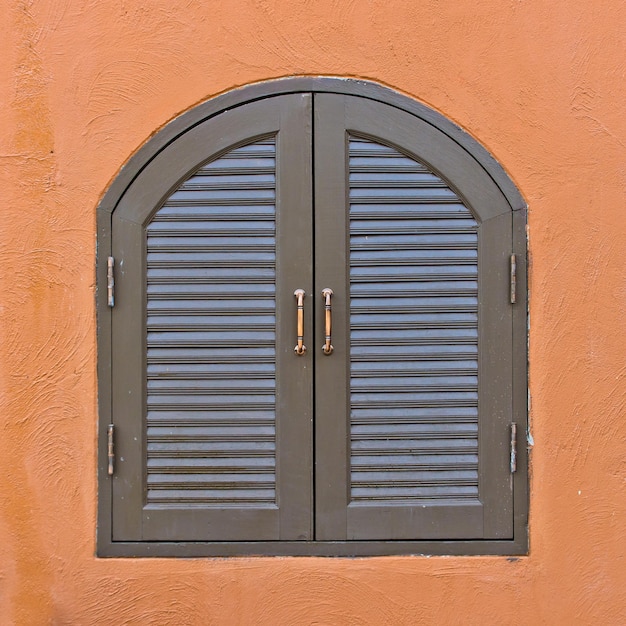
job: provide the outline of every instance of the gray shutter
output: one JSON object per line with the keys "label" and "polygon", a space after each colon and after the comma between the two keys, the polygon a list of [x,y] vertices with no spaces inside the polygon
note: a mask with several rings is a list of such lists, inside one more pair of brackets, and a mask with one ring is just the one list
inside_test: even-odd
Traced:
{"label": "gray shutter", "polygon": [[[512,537],[512,489],[507,467],[509,426],[511,419],[511,314],[508,299],[507,267],[511,240],[510,211],[499,192],[472,158],[449,138],[426,123],[384,104],[347,96],[316,95],[315,157],[316,241],[316,292],[327,286],[333,289],[333,355],[318,358],[316,369],[316,536],[326,540],[451,540]],[[323,329],[323,308],[318,306],[318,333]]]}
{"label": "gray shutter", "polygon": [[147,504],[231,507],[235,505],[276,505],[275,387],[276,369],[275,327],[276,321],[275,288],[276,275],[275,180],[276,143],[273,137],[232,150],[201,169],[177,189],[153,217],[147,229]]}
{"label": "gray shutter", "polygon": [[[419,118],[388,105],[358,97],[315,93],[315,132],[312,136],[311,94],[295,94],[262,100],[229,110],[190,128],[154,157],[127,188],[112,216],[112,253],[116,260],[116,303],[111,313],[112,411],[116,435],[116,467],[112,490],[112,541],[220,542],[219,553],[238,552],[245,542],[316,540],[323,542],[353,541],[362,554],[367,541],[407,542],[512,538],[512,483],[508,471],[510,422],[512,415],[512,316],[508,301],[508,261],[513,242],[510,206],[477,161],[444,133]],[[305,289],[305,356],[295,356],[296,288]],[[332,287],[333,354],[323,356],[324,308],[320,291]]]}
{"label": "gray shutter", "polygon": [[351,397],[350,448],[350,501],[354,504],[419,505],[436,501],[456,502],[477,500],[478,492],[478,242],[476,220],[446,183],[423,165],[386,145],[351,136],[349,140],[350,326]]}
{"label": "gray shutter", "polygon": [[[113,489],[113,532],[115,540],[188,541],[249,541],[310,538],[311,528],[311,370],[291,366],[296,337],[294,288],[310,289],[311,261],[311,198],[310,95],[293,95],[228,112],[193,129],[152,162],[127,193],[113,219],[113,249],[118,269],[116,306],[113,311],[113,402],[118,458]],[[288,236],[303,223],[308,225],[298,242]],[[179,170],[189,170],[179,183],[171,179]]]}

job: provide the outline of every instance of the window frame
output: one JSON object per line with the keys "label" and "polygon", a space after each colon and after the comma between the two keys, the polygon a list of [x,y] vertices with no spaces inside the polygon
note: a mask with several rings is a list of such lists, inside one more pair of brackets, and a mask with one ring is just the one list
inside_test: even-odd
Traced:
{"label": "window frame", "polygon": [[[528,457],[525,436],[527,425],[527,408],[526,207],[523,199],[503,169],[481,145],[449,120],[418,102],[382,86],[358,80],[323,77],[283,79],[250,85],[210,100],[175,119],[143,146],[122,169],[105,194],[98,208],[97,278],[99,419],[98,440],[98,511],[97,556],[171,556],[286,555],[364,556],[404,554],[457,555],[491,554],[513,555],[526,554],[528,550]],[[111,253],[111,220],[113,211],[132,182],[157,155],[185,132],[230,108],[243,105],[269,97],[303,92],[353,95],[390,105],[412,115],[445,134],[468,153],[497,186],[511,208],[513,228],[513,252],[517,257],[517,304],[513,306],[513,419],[518,429],[517,454],[517,470],[513,475],[513,539],[500,540],[414,541],[346,541],[194,542],[112,542],[112,510],[111,481],[107,471],[107,428],[111,420],[111,310],[106,302],[107,260]]]}

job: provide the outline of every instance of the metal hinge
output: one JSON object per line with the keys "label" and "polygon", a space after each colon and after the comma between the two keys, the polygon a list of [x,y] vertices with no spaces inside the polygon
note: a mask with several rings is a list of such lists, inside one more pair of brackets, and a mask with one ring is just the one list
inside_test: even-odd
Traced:
{"label": "metal hinge", "polygon": [[114,306],[114,288],[115,284],[114,279],[114,257],[110,256],[107,261],[107,300],[109,308]]}
{"label": "metal hinge", "polygon": [[114,472],[114,458],[115,460],[114,451],[114,424],[109,424],[107,431],[108,443],[107,447],[108,467],[107,472],[109,476],[112,476]]}
{"label": "metal hinge", "polygon": [[516,255],[512,254],[510,257],[510,303],[516,303],[516,292],[517,274]]}
{"label": "metal hinge", "polygon": [[517,467],[517,424],[512,422],[510,430],[510,472],[515,474]]}

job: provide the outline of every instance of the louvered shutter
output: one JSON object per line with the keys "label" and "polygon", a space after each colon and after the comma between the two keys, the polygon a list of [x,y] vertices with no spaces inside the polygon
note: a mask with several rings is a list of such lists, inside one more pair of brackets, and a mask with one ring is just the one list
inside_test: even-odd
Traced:
{"label": "louvered shutter", "polygon": [[248,505],[270,507],[276,504],[275,388],[276,372],[275,322],[276,318],[275,136],[231,150],[199,170],[169,197],[147,226],[147,483],[146,504],[234,507]]}
{"label": "louvered shutter", "polygon": [[[513,214],[500,188],[473,156],[441,128],[398,108],[368,98],[328,93],[299,93],[261,99],[226,110],[189,127],[159,149],[123,192],[111,218],[111,251],[116,263],[115,307],[110,311],[111,346],[101,339],[100,349],[111,350],[111,420],[115,427],[115,472],[112,479],[112,541],[121,545],[165,546],[159,554],[175,554],[174,541],[185,545],[184,554],[292,553],[345,554],[411,553],[444,539],[452,552],[472,539],[513,539],[513,481],[509,472],[510,424],[513,418],[513,318],[509,301],[509,256],[513,247]],[[296,289],[304,289],[305,356],[296,356]],[[325,311],[321,291],[332,288],[332,354],[324,355]],[[524,310],[517,311],[518,381],[523,377]],[[523,416],[523,391],[516,390],[516,414]],[[517,222],[516,244],[523,249],[523,223]]]}
{"label": "louvered shutter", "polygon": [[[308,370],[291,366],[294,337],[293,289],[309,288],[311,259],[310,242],[310,96],[290,96],[227,113],[178,140],[179,155],[151,165],[156,187],[151,198],[136,198],[131,190],[113,221],[114,252],[121,272],[114,322],[114,413],[118,419],[119,461],[113,491],[120,504],[114,514],[114,536],[118,539],[221,541],[304,539],[311,537],[311,379]],[[195,170],[171,190],[174,172],[187,166]],[[293,243],[288,233],[300,230],[303,222],[305,235]],[[138,200],[145,211],[131,211]]]}
{"label": "louvered shutter", "polygon": [[477,316],[478,292],[477,221],[445,182],[416,161],[383,144],[349,136],[350,329],[351,395],[350,450],[350,501],[355,504],[436,501],[470,501],[478,499],[478,331]]}
{"label": "louvered shutter", "polygon": [[511,240],[511,217],[483,198],[472,205],[472,185],[465,184],[476,165],[428,127],[385,105],[325,94],[316,96],[316,158],[316,205],[317,287],[334,289],[334,353],[317,364],[317,532],[323,539],[400,540],[429,539],[469,539],[512,536],[512,490],[506,474],[508,423],[511,417],[510,348],[500,346],[511,337],[511,318],[506,299],[506,242]]}

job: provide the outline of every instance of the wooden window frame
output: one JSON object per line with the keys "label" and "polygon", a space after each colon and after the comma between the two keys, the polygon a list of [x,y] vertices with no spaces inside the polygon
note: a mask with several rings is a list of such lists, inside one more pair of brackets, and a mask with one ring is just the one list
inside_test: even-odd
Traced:
{"label": "wooden window frame", "polygon": [[[128,556],[168,556],[191,557],[244,555],[270,555],[369,556],[402,554],[455,555],[522,555],[528,553],[528,456],[525,438],[527,426],[527,364],[526,205],[513,183],[502,168],[484,148],[464,131],[436,112],[405,96],[376,84],[357,80],[325,77],[283,79],[251,85],[212,99],[175,119],[141,148],[122,169],[105,194],[98,208],[97,282],[99,413],[98,458],[98,501],[97,555],[105,557]],[[517,445],[517,471],[510,476],[513,483],[513,538],[504,540],[432,541],[286,541],[210,542],[112,541],[112,504],[111,481],[107,471],[107,429],[112,413],[111,348],[111,311],[107,303],[107,260],[111,253],[111,220],[113,211],[132,182],[158,154],[188,130],[228,109],[275,96],[302,93],[329,93],[360,97],[389,105],[416,117],[447,136],[474,159],[478,166],[496,185],[511,209],[513,228],[513,250],[517,260],[517,303],[513,310],[513,371],[512,390],[513,410],[512,421],[517,424],[519,435]]]}

